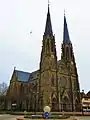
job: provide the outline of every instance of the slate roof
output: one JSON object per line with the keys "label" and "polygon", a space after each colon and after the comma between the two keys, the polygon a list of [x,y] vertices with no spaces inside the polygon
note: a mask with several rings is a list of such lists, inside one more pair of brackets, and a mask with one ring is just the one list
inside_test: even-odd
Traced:
{"label": "slate roof", "polygon": [[17,77],[18,81],[24,82],[28,82],[29,77],[30,73],[22,71],[16,70],[15,69],[15,73]]}
{"label": "slate roof", "polygon": [[38,72],[40,70],[35,71],[31,73],[17,70],[15,70],[15,73],[18,81],[23,82],[27,82],[33,80],[37,78]]}
{"label": "slate roof", "polygon": [[37,79],[39,71],[38,69],[37,71],[35,71],[31,73],[30,72],[29,81]]}

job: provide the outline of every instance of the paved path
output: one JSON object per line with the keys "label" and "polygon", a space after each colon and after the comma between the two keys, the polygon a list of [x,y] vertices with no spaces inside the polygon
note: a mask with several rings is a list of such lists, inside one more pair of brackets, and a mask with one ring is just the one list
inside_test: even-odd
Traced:
{"label": "paved path", "polygon": [[[19,117],[20,116],[6,114],[0,114],[0,120],[17,120],[15,119]],[[22,115],[21,117],[23,117]]]}

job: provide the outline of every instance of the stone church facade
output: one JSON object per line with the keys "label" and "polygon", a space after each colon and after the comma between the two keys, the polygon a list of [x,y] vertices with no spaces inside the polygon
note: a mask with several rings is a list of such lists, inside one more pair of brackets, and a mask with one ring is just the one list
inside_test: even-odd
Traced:
{"label": "stone church facade", "polygon": [[46,22],[45,31],[43,36],[42,45],[41,55],[39,68],[38,70],[31,73],[26,72],[17,70],[15,67],[11,78],[9,87],[8,88],[7,93],[4,99],[4,109],[12,110],[10,109],[16,110],[23,111],[21,110],[34,111],[43,111],[43,108],[48,105],[49,106],[51,107],[51,111],[80,111],[81,106],[80,93],[79,83],[78,76],[75,59],[73,49],[72,43],[70,40],[67,24],[65,14],[64,17],[64,22],[63,37],[63,41],[61,45],[61,59],[59,60],[57,60],[57,55],[55,41],[55,37],[53,34],[52,26],[51,22],[49,6],[48,5],[48,10]]}

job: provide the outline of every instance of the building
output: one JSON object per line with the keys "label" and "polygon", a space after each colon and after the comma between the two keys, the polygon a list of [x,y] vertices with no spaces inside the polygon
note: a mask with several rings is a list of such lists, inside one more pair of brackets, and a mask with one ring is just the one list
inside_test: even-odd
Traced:
{"label": "building", "polygon": [[90,90],[86,95],[83,91],[82,98],[82,110],[85,111],[90,112]]}
{"label": "building", "polygon": [[55,41],[55,37],[53,33],[50,15],[49,5],[48,4],[48,9],[46,22],[45,31],[43,36],[42,45],[41,56],[40,60],[39,69],[38,70],[31,73],[21,71],[14,69],[7,92],[6,96],[4,99],[4,108],[9,110],[13,109],[14,110],[18,110],[37,111],[43,111],[43,108],[47,105],[51,107],[51,111],[80,111],[81,106],[80,95],[80,90],[79,85],[78,76],[75,59],[73,49],[72,43],[70,39],[68,29],[66,20],[66,16],[64,14],[64,22],[63,37],[63,41],[61,47],[62,47],[61,50],[62,51],[61,55],[61,59],[58,61],[57,62],[57,57]]}

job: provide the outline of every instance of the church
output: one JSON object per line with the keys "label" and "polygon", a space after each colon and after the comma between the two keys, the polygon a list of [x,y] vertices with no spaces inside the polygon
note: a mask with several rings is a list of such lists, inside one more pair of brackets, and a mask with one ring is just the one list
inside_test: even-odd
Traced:
{"label": "church", "polygon": [[50,14],[50,9],[48,4],[48,9],[46,21],[45,30],[44,35],[43,33],[42,47],[40,59],[39,69],[36,71],[31,72],[33,73],[27,72],[23,72],[25,71],[17,70],[15,67],[14,69],[6,95],[4,101],[4,109],[11,110],[24,111],[22,110],[38,112],[36,111],[43,111],[43,108],[46,106],[50,106],[52,112],[53,111],[80,111],[81,109],[80,89],[79,84],[77,69],[74,55],[72,42],[71,42],[68,29],[66,18],[65,14],[64,16],[64,20],[63,35],[63,40],[61,46],[61,59],[59,60],[57,60],[57,55],[55,41],[55,35],[54,37],[52,26]]}

